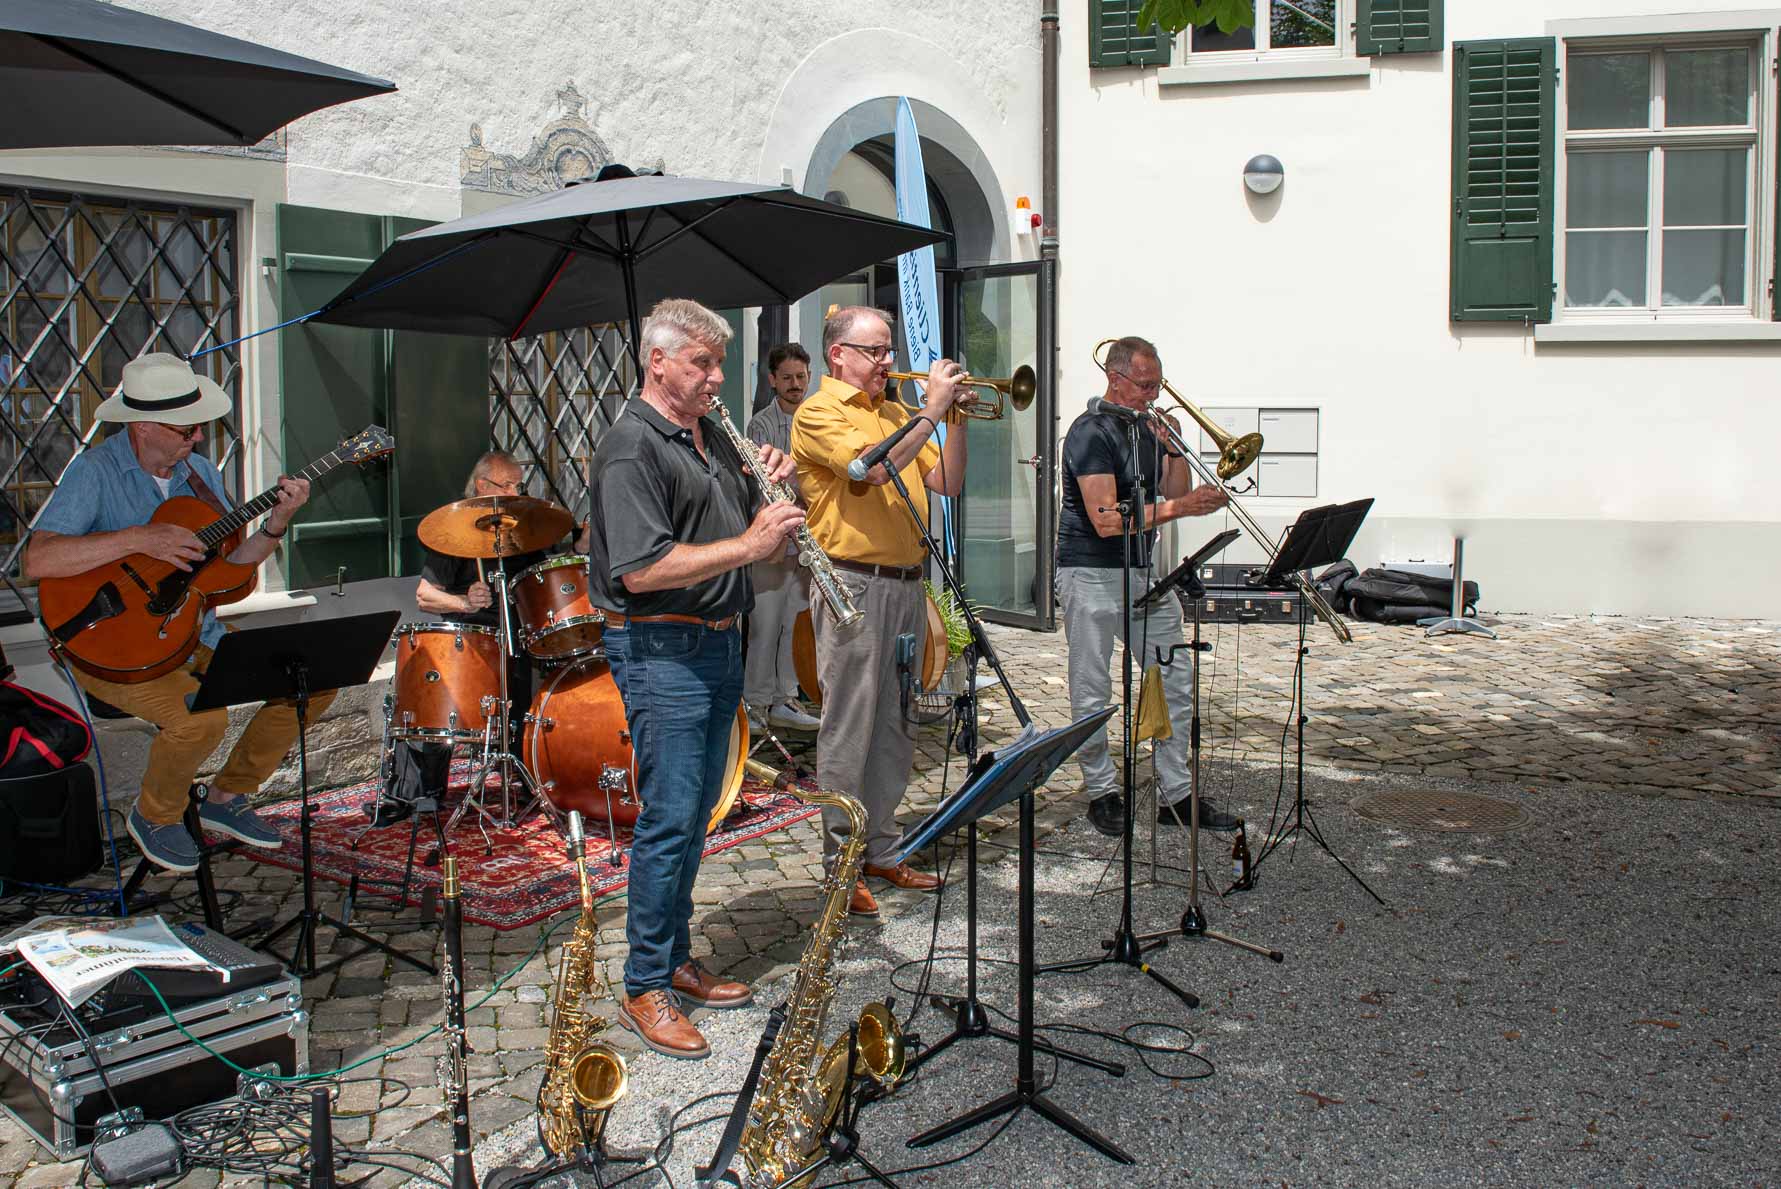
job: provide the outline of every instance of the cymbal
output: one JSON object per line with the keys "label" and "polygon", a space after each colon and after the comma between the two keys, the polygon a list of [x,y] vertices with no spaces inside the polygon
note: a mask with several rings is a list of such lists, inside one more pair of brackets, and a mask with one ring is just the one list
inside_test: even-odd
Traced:
{"label": "cymbal", "polygon": [[553,546],[573,529],[573,516],[553,501],[526,496],[502,496],[470,497],[438,508],[426,516],[417,527],[421,543],[438,553],[461,558],[493,558],[514,556]]}

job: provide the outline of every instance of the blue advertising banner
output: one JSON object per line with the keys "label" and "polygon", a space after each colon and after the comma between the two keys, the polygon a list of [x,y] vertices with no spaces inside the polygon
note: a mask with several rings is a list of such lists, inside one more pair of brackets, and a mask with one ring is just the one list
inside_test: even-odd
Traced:
{"label": "blue advertising banner", "polygon": [[[942,329],[934,251],[931,245],[900,255],[897,263],[901,322],[911,371],[926,373],[942,353]],[[897,217],[902,221],[926,228],[932,226],[919,135],[908,98],[899,96],[895,123],[894,166]],[[942,519],[941,540],[950,554],[953,550],[953,531],[950,500],[938,498]],[[941,425],[936,432],[937,440],[944,444],[946,427]]]}

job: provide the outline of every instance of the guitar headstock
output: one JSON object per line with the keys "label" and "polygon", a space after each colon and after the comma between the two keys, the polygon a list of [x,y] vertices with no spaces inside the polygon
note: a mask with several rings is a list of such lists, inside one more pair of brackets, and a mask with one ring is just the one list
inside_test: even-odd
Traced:
{"label": "guitar headstock", "polygon": [[342,461],[359,464],[392,454],[395,448],[395,441],[392,435],[381,426],[371,425],[352,437],[342,441],[336,450]]}

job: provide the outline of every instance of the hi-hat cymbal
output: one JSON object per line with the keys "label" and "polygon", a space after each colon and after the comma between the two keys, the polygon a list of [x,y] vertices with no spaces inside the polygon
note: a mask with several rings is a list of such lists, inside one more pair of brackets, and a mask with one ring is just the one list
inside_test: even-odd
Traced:
{"label": "hi-hat cymbal", "polygon": [[426,516],[417,528],[421,543],[438,553],[461,558],[493,558],[514,556],[549,547],[562,539],[573,527],[573,516],[555,502],[534,497],[502,495],[467,498],[438,508]]}

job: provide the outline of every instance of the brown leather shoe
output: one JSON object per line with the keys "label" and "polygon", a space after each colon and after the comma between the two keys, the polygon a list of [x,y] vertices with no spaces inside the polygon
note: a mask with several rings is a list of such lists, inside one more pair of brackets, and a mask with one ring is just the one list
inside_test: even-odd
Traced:
{"label": "brown leather shoe", "polygon": [[935,875],[915,870],[903,862],[893,867],[882,867],[866,863],[862,869],[864,875],[883,879],[894,886],[907,890],[932,891],[942,886],[943,880]]}
{"label": "brown leather shoe", "polygon": [[639,1037],[646,1046],[667,1056],[684,1059],[703,1059],[709,1055],[709,1046],[702,1034],[678,1009],[672,996],[666,989],[656,989],[635,997],[622,996],[617,1014],[619,1023]]}
{"label": "brown leather shoe", "polygon": [[746,983],[730,980],[721,980],[703,968],[697,960],[690,960],[672,973],[672,988],[685,1003],[716,1010],[737,1009],[752,1003],[752,990]]}
{"label": "brown leather shoe", "polygon": [[857,917],[875,917],[879,915],[879,908],[877,902],[868,889],[863,879],[858,879],[849,902],[849,915]]}

